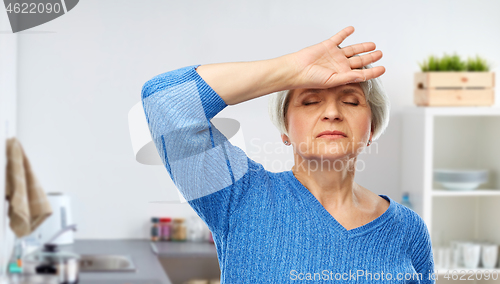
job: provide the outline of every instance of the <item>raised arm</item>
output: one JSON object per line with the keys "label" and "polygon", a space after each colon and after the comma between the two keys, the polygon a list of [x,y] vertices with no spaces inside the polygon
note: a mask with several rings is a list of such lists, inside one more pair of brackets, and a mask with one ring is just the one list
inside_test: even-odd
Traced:
{"label": "raised arm", "polygon": [[197,213],[207,224],[216,237],[224,236],[232,213],[244,199],[245,194],[254,188],[255,182],[266,182],[266,172],[261,165],[248,158],[241,149],[231,144],[227,138],[209,121],[226,106],[239,103],[277,91],[296,88],[326,88],[347,83],[356,79],[370,79],[383,74],[384,67],[360,70],[350,70],[377,61],[382,55],[380,51],[353,58],[348,58],[355,54],[375,49],[374,43],[359,44],[340,49],[336,47],[355,29],[348,27],[326,41],[290,54],[276,58],[262,61],[196,65],[185,67],[158,75],[144,84],[142,91],[142,102],[152,137],[162,161],[175,184],[185,198]]}
{"label": "raised arm", "polygon": [[378,77],[385,72],[385,68],[381,66],[360,70],[354,70],[379,60],[382,56],[382,51],[377,51],[359,56],[354,55],[374,50],[376,45],[372,42],[361,43],[341,48],[337,48],[346,37],[354,32],[354,28],[349,26],[330,38],[324,41],[296,52],[272,59],[250,62],[245,62],[210,64],[200,66],[197,70],[199,74],[225,102],[228,105],[233,105],[277,91],[301,88],[329,88],[353,82],[364,81]]}

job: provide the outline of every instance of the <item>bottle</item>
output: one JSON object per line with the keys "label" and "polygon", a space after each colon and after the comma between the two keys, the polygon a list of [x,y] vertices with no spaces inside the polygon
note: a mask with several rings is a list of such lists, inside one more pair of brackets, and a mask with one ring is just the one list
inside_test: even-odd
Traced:
{"label": "bottle", "polygon": [[160,218],[160,224],[159,222],[160,229],[160,233],[159,233],[161,242],[162,241],[169,241],[171,238],[171,218],[165,217],[167,218]]}
{"label": "bottle", "polygon": [[173,220],[171,236],[171,240],[174,241],[186,241],[187,239],[186,225],[184,223],[184,218],[174,218]]}
{"label": "bottle", "polygon": [[25,243],[23,239],[22,238],[18,238],[16,237],[15,241],[14,248],[9,265],[8,269],[10,274],[20,273],[24,272],[23,271],[23,258]]}
{"label": "bottle", "polygon": [[152,218],[151,219],[152,224],[151,229],[151,241],[156,242],[159,240],[159,218],[154,217]]}
{"label": "bottle", "polygon": [[402,199],[401,204],[413,210],[413,207],[411,203],[409,198],[409,194],[408,192],[404,192],[403,195]]}

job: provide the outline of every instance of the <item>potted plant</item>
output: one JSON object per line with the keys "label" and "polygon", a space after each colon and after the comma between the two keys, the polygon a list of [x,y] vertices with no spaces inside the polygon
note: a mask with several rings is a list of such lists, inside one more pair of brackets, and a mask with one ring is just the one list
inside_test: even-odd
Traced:
{"label": "potted plant", "polygon": [[442,58],[431,55],[423,63],[419,63],[422,72],[415,73],[415,82],[414,103],[419,106],[490,106],[494,104],[494,72],[489,72],[490,67],[486,60],[478,56],[475,58],[469,58],[465,61],[455,54],[450,56],[445,54]]}

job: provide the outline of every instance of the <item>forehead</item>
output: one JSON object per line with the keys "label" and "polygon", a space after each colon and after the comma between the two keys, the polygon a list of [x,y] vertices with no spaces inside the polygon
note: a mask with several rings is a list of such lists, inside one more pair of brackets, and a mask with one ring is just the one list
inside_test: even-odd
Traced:
{"label": "forehead", "polygon": [[354,83],[356,84],[349,84],[323,89],[293,89],[291,95],[297,98],[299,98],[307,94],[316,93],[314,94],[327,93],[348,94],[352,93],[356,94],[356,93],[365,95],[364,94],[363,90],[359,83]]}

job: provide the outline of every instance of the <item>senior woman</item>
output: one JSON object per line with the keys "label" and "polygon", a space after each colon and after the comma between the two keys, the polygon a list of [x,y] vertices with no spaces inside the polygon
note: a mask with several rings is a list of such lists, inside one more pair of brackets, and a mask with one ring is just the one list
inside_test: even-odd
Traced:
{"label": "senior woman", "polygon": [[[432,250],[427,227],[419,215],[385,195],[378,195],[354,182],[357,155],[379,137],[388,124],[389,102],[378,79],[386,70],[381,66],[370,68],[370,64],[379,60],[382,54],[371,41],[341,48],[340,44],[355,30],[350,25],[325,41],[290,54],[267,60],[189,66],[155,76],[142,87],[142,102],[154,143],[171,178],[189,204],[204,221],[212,232],[217,251],[222,283],[286,283],[300,281],[342,281],[346,283],[388,282],[393,283],[434,283]],[[265,170],[262,165],[247,157],[241,149],[233,145],[209,120],[229,105],[235,105],[270,93],[270,107],[272,120],[280,131],[284,144],[293,147],[295,163],[291,170],[276,173]]]}

